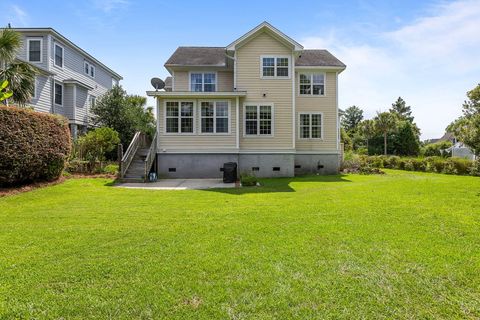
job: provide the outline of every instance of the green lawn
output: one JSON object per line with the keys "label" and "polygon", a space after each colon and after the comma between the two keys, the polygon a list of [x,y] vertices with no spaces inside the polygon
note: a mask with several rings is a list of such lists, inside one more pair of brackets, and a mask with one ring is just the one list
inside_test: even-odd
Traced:
{"label": "green lawn", "polygon": [[354,175],[263,180],[264,187],[202,191],[156,191],[113,188],[107,179],[71,179],[62,184],[0,199],[0,319],[25,318],[105,319],[159,318],[178,319],[269,319],[344,318],[349,319],[410,318],[480,318],[480,178],[389,171],[385,176],[368,176]]}

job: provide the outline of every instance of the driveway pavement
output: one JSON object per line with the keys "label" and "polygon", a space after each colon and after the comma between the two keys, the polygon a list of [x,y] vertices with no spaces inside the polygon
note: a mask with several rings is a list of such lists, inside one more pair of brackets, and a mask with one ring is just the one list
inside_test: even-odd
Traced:
{"label": "driveway pavement", "polygon": [[120,183],[115,186],[118,187],[139,189],[162,190],[191,190],[200,189],[223,188],[235,188],[235,183],[223,183],[222,179],[160,179],[156,182],[144,183]]}

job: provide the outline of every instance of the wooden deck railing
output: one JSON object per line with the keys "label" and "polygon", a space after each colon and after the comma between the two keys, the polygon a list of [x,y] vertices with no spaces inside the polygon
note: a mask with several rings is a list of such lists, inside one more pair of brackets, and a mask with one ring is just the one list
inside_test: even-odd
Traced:
{"label": "wooden deck railing", "polygon": [[125,174],[133,159],[140,145],[144,140],[143,134],[140,132],[136,132],[129,146],[121,159],[120,168],[119,173],[120,171],[120,178],[124,178]]}
{"label": "wooden deck railing", "polygon": [[152,166],[154,159],[155,161],[156,152],[157,138],[157,134],[156,132],[153,138],[148,152],[145,159],[144,180],[146,183],[148,180],[148,175]]}

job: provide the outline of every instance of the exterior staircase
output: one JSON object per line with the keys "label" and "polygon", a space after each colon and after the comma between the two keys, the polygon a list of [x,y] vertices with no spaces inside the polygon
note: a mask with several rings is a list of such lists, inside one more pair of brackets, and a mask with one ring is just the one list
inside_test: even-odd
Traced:
{"label": "exterior staircase", "polygon": [[156,154],[156,150],[157,136],[155,135],[151,142],[146,135],[140,132],[137,132],[124,155],[122,154],[120,163],[119,178],[122,182],[147,182],[149,177],[148,176],[152,167]]}

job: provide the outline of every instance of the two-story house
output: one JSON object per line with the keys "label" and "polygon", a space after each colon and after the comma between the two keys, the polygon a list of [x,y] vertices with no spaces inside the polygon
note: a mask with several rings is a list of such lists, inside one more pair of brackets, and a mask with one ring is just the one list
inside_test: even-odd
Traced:
{"label": "two-story house", "polygon": [[148,95],[157,98],[157,136],[156,140],[157,168],[159,177],[188,178],[221,177],[223,164],[227,162],[237,162],[239,173],[247,172],[260,177],[285,176],[307,173],[325,174],[338,172],[341,149],[339,134],[338,95],[338,75],[347,67],[326,50],[305,50],[303,46],[265,21],[225,47],[179,47],[164,65],[172,76],[166,79],[165,91],[147,91]]}
{"label": "two-story house", "polygon": [[75,138],[79,132],[85,132],[89,123],[89,109],[100,96],[119,83],[122,77],[117,73],[89,54],[52,28],[15,28],[14,30],[22,34],[23,45],[17,56],[19,60],[32,64],[38,71],[35,83],[35,87],[30,104],[36,111],[60,114],[68,118],[72,135]]}

